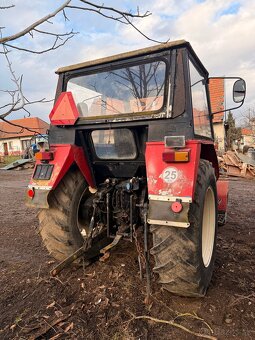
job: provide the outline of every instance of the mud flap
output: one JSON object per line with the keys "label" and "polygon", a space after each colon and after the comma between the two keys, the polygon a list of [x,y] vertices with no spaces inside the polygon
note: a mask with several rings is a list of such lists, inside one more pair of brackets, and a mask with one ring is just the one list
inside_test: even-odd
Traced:
{"label": "mud flap", "polygon": [[[183,202],[181,198],[175,200],[169,199],[165,197],[159,197],[159,199],[156,199],[151,196],[150,195],[149,200],[148,223],[156,225],[162,225],[178,227],[186,228],[190,225],[188,217],[188,214],[190,206],[190,202]],[[176,213],[171,209],[172,204],[176,201],[182,204],[182,208],[180,212]]]}
{"label": "mud flap", "polygon": [[49,208],[48,199],[47,199],[50,192],[50,190],[34,189],[34,195],[33,199],[27,196],[25,200],[25,202],[26,206],[31,207],[35,207],[44,209],[48,209]]}
{"label": "mud flap", "polygon": [[218,225],[221,226],[225,225],[227,220],[227,210],[228,200],[229,184],[228,180],[222,179],[221,178],[217,181],[217,185],[218,205]]}

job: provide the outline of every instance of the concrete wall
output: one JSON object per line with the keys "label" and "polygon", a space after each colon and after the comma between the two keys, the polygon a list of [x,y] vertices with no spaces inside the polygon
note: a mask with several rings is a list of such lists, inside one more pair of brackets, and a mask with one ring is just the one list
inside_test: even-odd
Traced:
{"label": "concrete wall", "polygon": [[225,151],[225,133],[224,126],[223,122],[219,122],[221,123],[213,123],[214,132],[215,140],[215,141],[218,145],[218,150],[221,151]]}

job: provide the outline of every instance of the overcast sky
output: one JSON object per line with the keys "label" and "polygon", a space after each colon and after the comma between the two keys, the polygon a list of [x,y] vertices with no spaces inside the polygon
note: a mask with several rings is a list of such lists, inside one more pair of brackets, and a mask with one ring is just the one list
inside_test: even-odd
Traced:
{"label": "overcast sky", "polygon": [[[189,41],[209,72],[211,76],[239,76],[245,79],[247,84],[247,97],[244,106],[234,113],[240,122],[242,114],[255,107],[254,95],[255,91],[255,21],[254,17],[255,9],[255,1],[251,0],[234,1],[230,0],[142,0],[125,0],[121,1],[105,0],[103,4],[123,10],[136,10],[138,5],[141,12],[150,11],[152,15],[144,19],[135,20],[137,27],[150,37],[160,41],[183,39]],[[156,44],[147,40],[129,26],[105,19],[98,15],[90,12],[81,13],[68,10],[67,15],[71,21],[65,22],[61,14],[52,20],[52,24],[44,25],[43,29],[50,29],[60,33],[71,29],[80,32],[61,49],[40,55],[36,55],[18,51],[14,51],[9,54],[17,76],[23,74],[23,86],[25,95],[31,100],[43,98],[54,99],[57,77],[54,72],[58,67],[148,46]],[[13,0],[0,0],[0,7],[15,3],[15,8],[7,10],[0,10],[0,26],[5,27],[3,31],[4,36],[15,33],[24,28],[56,8],[65,1]],[[35,35],[32,39],[29,35],[18,42],[18,46],[29,47],[36,50],[47,48],[50,44],[49,38],[43,38]],[[6,60],[0,54],[0,90],[10,89],[12,86]],[[31,115],[47,120],[52,104],[40,104],[30,107]],[[10,119],[23,118],[26,114],[23,110],[10,115]],[[0,106],[7,103],[6,95],[0,92]],[[93,1],[101,4],[103,1]]]}

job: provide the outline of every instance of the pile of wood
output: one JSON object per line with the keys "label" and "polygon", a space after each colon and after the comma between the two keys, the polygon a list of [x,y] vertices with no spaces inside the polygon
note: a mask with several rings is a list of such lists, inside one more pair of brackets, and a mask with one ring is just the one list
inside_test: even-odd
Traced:
{"label": "pile of wood", "polygon": [[255,179],[255,163],[253,160],[246,156],[233,151],[228,151],[222,156],[218,157],[219,164],[221,171],[222,171],[228,175],[231,176],[243,177],[249,179]]}

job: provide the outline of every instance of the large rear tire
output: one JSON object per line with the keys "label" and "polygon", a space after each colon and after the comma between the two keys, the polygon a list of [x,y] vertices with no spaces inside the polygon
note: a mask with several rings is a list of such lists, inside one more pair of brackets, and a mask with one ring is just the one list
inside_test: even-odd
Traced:
{"label": "large rear tire", "polygon": [[153,234],[153,247],[150,252],[154,255],[155,263],[154,271],[159,274],[159,281],[165,289],[173,293],[183,296],[190,296],[195,297],[200,296],[204,296],[211,280],[215,257],[217,218],[217,200],[216,181],[213,168],[209,162],[205,160],[200,160],[195,191],[194,200],[190,207],[189,214],[190,227],[186,228],[181,228],[169,226],[152,225],[151,230]]}
{"label": "large rear tire", "polygon": [[81,208],[83,204],[91,195],[88,189],[87,183],[79,170],[73,171],[69,170],[57,187],[49,196],[49,209],[42,209],[39,213],[39,230],[44,244],[51,255],[57,260],[62,261],[73,253],[82,246],[86,237],[86,231],[88,228],[84,219],[84,209]]}

